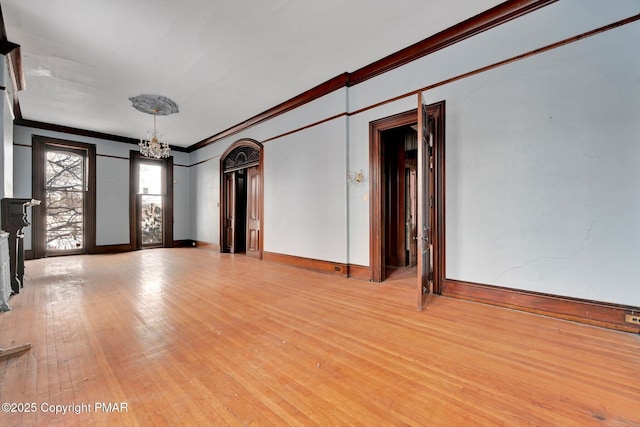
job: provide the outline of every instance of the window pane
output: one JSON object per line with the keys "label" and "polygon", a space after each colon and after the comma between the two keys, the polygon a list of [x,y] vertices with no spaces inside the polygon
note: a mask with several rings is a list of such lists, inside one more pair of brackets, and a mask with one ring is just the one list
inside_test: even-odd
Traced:
{"label": "window pane", "polygon": [[139,170],[139,179],[138,194],[162,194],[162,166],[142,163]]}
{"label": "window pane", "polygon": [[46,190],[69,190],[82,191],[84,188],[84,157],[78,154],[63,151],[61,152],[46,152]]}
{"label": "window pane", "polygon": [[162,196],[148,195],[141,195],[141,211],[140,216],[142,236],[142,245],[157,244],[162,244]]}
{"label": "window pane", "polygon": [[63,150],[46,152],[45,176],[46,238],[46,250],[78,250],[84,247],[84,223],[85,158],[82,154]]}
{"label": "window pane", "polygon": [[46,246],[47,250],[64,250],[79,249],[83,247],[83,205],[84,193],[80,191],[47,191],[46,194]]}

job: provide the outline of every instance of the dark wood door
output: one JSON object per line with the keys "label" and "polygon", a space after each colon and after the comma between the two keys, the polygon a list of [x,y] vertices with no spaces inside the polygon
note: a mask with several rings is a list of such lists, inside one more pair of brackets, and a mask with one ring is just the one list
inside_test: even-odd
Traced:
{"label": "dark wood door", "polygon": [[415,160],[411,163],[409,163],[406,169],[406,201],[407,207],[405,215],[406,215],[406,227],[405,231],[406,235],[406,244],[408,248],[408,257],[407,264],[409,267],[413,267],[417,265],[417,255],[418,251],[417,244],[417,188],[417,168],[416,168]]}
{"label": "dark wood door", "polygon": [[262,196],[261,193],[261,176],[259,167],[252,167],[248,169],[247,178],[247,216],[246,255],[262,258],[261,248],[261,205],[260,201]]}
{"label": "dark wood door", "polygon": [[234,253],[235,249],[235,209],[236,205],[235,201],[236,193],[236,174],[232,172],[224,174],[224,184],[225,188],[224,195],[225,199],[224,204],[224,219],[225,245],[224,252]]}
{"label": "dark wood door", "polygon": [[417,201],[418,207],[418,237],[419,243],[417,292],[418,300],[418,310],[422,310],[431,287],[432,269],[431,251],[432,247],[431,239],[432,207],[432,181],[432,155],[433,139],[430,131],[428,111],[423,99],[422,92],[419,96],[418,127],[418,181],[417,185],[418,193]]}

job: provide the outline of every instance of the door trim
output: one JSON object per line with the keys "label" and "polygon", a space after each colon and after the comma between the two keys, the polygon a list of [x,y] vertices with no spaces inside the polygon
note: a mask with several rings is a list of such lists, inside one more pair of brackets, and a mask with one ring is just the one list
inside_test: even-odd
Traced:
{"label": "door trim", "polygon": [[[383,232],[384,222],[382,205],[384,188],[383,176],[382,139],[381,133],[386,130],[418,123],[418,110],[414,109],[405,112],[370,122],[369,129],[369,154],[370,188],[369,196],[370,202],[369,211],[370,232],[369,234],[371,281],[380,282],[384,280],[384,267]],[[435,226],[433,232],[433,292],[439,295],[444,271],[444,228],[445,222],[444,211],[444,188],[445,120],[445,100],[427,106],[429,115],[434,117],[437,132],[434,144],[434,161],[435,175],[434,204]]]}
{"label": "door trim", "polygon": [[41,200],[43,204],[41,208],[32,209],[32,254],[34,259],[41,258],[47,256],[46,245],[46,211],[44,207],[46,203],[44,186],[45,172],[44,157],[48,146],[82,150],[86,152],[88,190],[86,195],[85,228],[84,233],[85,245],[83,253],[91,254],[95,252],[96,242],[96,145],[42,136],[33,135],[32,140],[32,198]]}
{"label": "door trim", "polygon": [[220,185],[219,194],[219,248],[220,252],[225,252],[226,230],[224,221],[225,205],[227,198],[224,177],[225,173],[236,169],[225,170],[225,161],[228,155],[234,150],[239,147],[250,147],[259,151],[259,157],[257,163],[248,164],[240,167],[248,169],[250,167],[257,166],[259,171],[260,187],[260,193],[258,202],[260,211],[260,228],[259,251],[255,256],[261,260],[264,249],[264,177],[263,158],[264,156],[263,145],[257,141],[249,138],[243,138],[232,143],[224,152],[220,157],[219,170],[219,181]]}
{"label": "door trim", "polygon": [[370,123],[369,163],[370,175],[370,234],[369,238],[370,248],[371,281],[376,282],[382,282],[385,277],[385,253],[383,245],[385,223],[383,215],[384,181],[384,168],[382,132],[387,130],[417,123],[417,108],[409,111],[374,121]]}

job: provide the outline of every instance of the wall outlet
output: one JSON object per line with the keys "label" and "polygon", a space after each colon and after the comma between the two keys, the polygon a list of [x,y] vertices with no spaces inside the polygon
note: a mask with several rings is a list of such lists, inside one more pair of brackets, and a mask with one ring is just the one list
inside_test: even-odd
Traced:
{"label": "wall outlet", "polygon": [[640,314],[636,315],[626,314],[625,317],[625,322],[633,324],[640,325]]}

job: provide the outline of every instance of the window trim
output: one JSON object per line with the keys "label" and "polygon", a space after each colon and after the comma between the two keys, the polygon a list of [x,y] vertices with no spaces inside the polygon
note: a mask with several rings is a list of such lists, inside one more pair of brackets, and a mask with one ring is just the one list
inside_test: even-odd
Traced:
{"label": "window trim", "polygon": [[130,150],[130,177],[129,202],[130,214],[129,218],[130,228],[130,240],[131,250],[136,250],[146,248],[138,241],[137,220],[137,189],[139,178],[139,169],[138,167],[141,162],[158,162],[164,166],[163,176],[164,176],[163,188],[164,192],[163,199],[163,236],[164,244],[156,247],[162,247],[169,248],[173,247],[173,156],[163,159],[153,159],[143,156],[138,151]]}
{"label": "window trim", "polygon": [[46,201],[45,176],[46,178],[45,161],[46,152],[57,149],[78,152],[84,152],[87,170],[86,175],[87,183],[84,218],[84,249],[79,251],[72,250],[55,253],[47,253],[46,246],[46,212],[44,207],[33,207],[32,212],[32,247],[34,259],[52,256],[78,254],[95,254],[96,247],[96,145],[36,135],[32,135],[32,199]]}

